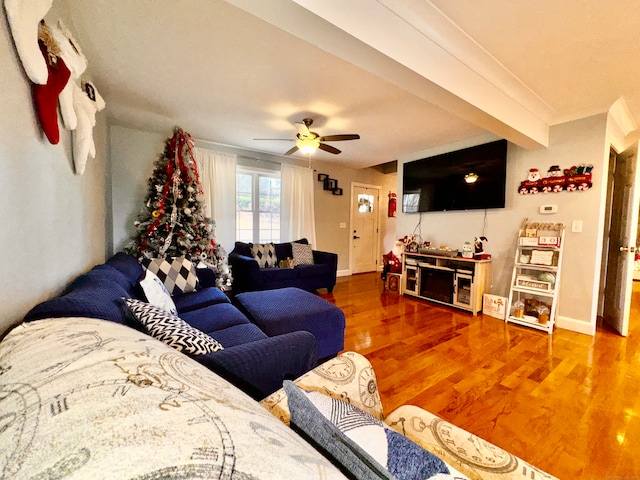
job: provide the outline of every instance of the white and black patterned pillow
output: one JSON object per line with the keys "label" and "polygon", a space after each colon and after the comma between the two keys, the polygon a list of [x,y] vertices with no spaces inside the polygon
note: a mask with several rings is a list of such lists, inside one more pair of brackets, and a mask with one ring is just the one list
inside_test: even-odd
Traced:
{"label": "white and black patterned pillow", "polygon": [[171,259],[156,258],[152,259],[144,259],[141,264],[147,269],[151,271],[158,276],[172,296],[180,293],[187,293],[195,291],[198,286],[198,279],[195,266],[190,260],[182,256]]}
{"label": "white and black patterned pillow", "polygon": [[143,291],[146,298],[147,302],[155,306],[177,315],[177,309],[174,302],[164,284],[151,270],[146,269],[143,278],[138,282]]}
{"label": "white and black patterned pillow", "polygon": [[276,255],[275,246],[273,243],[268,243],[264,244],[251,244],[251,253],[253,257],[257,262],[260,268],[273,267],[277,267],[277,259]]}
{"label": "white and black patterned pillow", "polygon": [[191,326],[179,317],[160,308],[136,299],[128,298],[124,300],[125,304],[134,316],[144,327],[150,335],[179,351],[196,355],[201,355],[216,351],[223,350],[223,346],[213,338],[201,331]]}
{"label": "white and black patterned pillow", "polygon": [[292,242],[292,250],[294,265],[312,265],[314,264],[312,248],[311,245],[302,243]]}

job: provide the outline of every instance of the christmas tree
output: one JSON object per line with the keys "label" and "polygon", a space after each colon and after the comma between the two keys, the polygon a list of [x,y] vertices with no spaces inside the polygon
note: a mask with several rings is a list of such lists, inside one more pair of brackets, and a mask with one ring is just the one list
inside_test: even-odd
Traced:
{"label": "christmas tree", "polygon": [[161,258],[185,256],[197,263],[202,262],[215,271],[217,286],[223,288],[231,284],[231,276],[224,249],[214,241],[214,221],[205,215],[204,198],[193,153],[193,141],[188,133],[176,127],[173,136],[167,140],[164,152],[155,162],[152,176],[148,180],[149,187],[144,206],[135,222],[136,232],[131,243],[124,251],[140,258]]}

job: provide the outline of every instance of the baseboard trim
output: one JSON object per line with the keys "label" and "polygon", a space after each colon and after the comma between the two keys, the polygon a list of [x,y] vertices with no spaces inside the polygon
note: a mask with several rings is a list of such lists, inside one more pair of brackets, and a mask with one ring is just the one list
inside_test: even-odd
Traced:
{"label": "baseboard trim", "polygon": [[351,270],[349,269],[345,270],[338,270],[337,273],[337,277],[350,276],[351,274]]}
{"label": "baseboard trim", "polygon": [[596,331],[595,325],[590,324],[583,321],[577,320],[569,317],[559,316],[558,315],[556,324],[558,328],[562,328],[568,330],[587,335],[594,336]]}

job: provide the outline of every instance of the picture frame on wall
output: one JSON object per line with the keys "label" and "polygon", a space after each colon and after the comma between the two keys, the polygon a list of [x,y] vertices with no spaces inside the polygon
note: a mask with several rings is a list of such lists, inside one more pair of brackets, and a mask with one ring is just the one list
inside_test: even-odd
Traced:
{"label": "picture frame on wall", "polygon": [[324,182],[328,177],[328,175],[327,174],[319,173],[317,175],[317,180],[321,182]]}
{"label": "picture frame on wall", "polygon": [[324,190],[327,190],[332,191],[337,188],[338,188],[338,180],[334,179],[328,177],[324,179]]}
{"label": "picture frame on wall", "polygon": [[332,194],[335,195],[343,195],[343,189],[341,188],[336,188],[332,190]]}

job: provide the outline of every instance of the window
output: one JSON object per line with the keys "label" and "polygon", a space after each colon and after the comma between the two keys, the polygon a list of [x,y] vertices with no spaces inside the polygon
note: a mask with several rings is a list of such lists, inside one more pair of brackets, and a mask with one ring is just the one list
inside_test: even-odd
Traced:
{"label": "window", "polygon": [[263,243],[280,241],[280,173],[246,168],[247,167],[237,168],[236,179],[236,240],[244,242]]}

